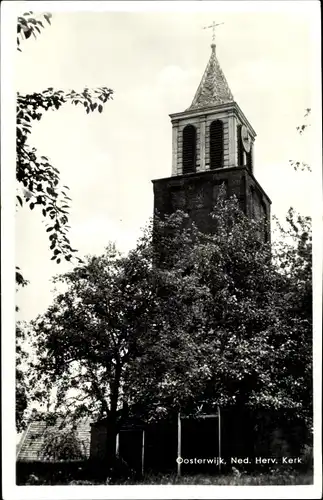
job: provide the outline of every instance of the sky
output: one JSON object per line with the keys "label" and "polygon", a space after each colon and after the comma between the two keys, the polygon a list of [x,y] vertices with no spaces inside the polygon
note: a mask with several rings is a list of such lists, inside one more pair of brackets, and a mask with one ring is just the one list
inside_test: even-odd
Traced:
{"label": "sky", "polygon": [[[78,4],[68,13],[68,2],[47,4],[40,2],[26,10],[52,11],[51,26],[47,25],[35,41],[31,38],[22,42],[22,52],[15,53],[14,76],[16,89],[22,93],[42,91],[49,87],[57,89],[82,91],[86,85],[91,88],[106,86],[114,90],[114,98],[106,103],[103,113],[86,114],[83,109],[68,104],[58,110],[45,113],[41,121],[34,124],[30,142],[60,170],[62,185],[69,185],[72,202],[70,214],[70,240],[81,256],[102,253],[110,240],[124,253],[133,247],[142,229],[153,213],[153,188],[151,180],[171,176],[172,129],[169,114],[184,111],[191,103],[211,53],[212,31],[201,29],[214,21],[223,24],[216,31],[217,56],[236,101],[257,133],[254,161],[254,174],[272,201],[272,213],[282,219],[291,205],[303,214],[312,213],[315,174],[295,173],[289,163],[291,159],[309,161],[314,169],[321,164],[321,152],[313,142],[319,104],[317,98],[319,58],[318,2],[231,2],[163,2],[160,10],[157,2],[128,3],[101,2],[97,11],[87,3],[87,11],[76,10]],[[57,264],[50,261],[51,254],[41,215],[24,208],[17,211],[15,231],[16,243],[15,260],[30,284],[18,293],[19,319],[30,320],[47,309],[53,298],[51,277],[72,268],[68,263]],[[312,108],[311,126],[303,137],[299,136],[295,128],[304,122],[305,108]]]}

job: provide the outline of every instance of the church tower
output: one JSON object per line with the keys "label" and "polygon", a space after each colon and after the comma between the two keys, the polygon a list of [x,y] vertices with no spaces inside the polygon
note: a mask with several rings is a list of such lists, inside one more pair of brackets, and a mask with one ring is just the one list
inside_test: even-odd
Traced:
{"label": "church tower", "polygon": [[254,176],[254,146],[256,135],[255,131],[234,99],[218,61],[216,53],[216,45],[212,42],[210,58],[190,107],[184,111],[170,115],[172,126],[172,172],[171,177],[153,180],[154,192],[154,211],[162,216],[180,209],[187,213],[201,231],[210,233],[215,232],[210,215],[219,192],[220,186],[224,183],[227,196],[237,195],[242,211],[250,218],[264,218],[267,222],[267,229],[264,234],[266,242],[270,239],[270,209],[271,201]]}

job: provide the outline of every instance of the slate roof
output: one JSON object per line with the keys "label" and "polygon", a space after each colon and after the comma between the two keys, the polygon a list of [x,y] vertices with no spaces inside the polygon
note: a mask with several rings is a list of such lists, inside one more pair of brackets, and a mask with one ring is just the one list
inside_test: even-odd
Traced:
{"label": "slate roof", "polygon": [[187,110],[192,110],[215,106],[215,105],[233,102],[234,99],[223,72],[216,56],[215,44],[211,44],[212,52],[208,63],[199,86],[193,100],[191,105]]}
{"label": "slate roof", "polygon": [[[59,423],[53,426],[49,426],[45,421],[37,421],[35,420],[30,423],[23,435],[18,446],[16,460],[25,462],[28,461],[44,461],[43,453],[44,437],[46,432],[55,430],[55,428],[59,431]],[[84,419],[79,421],[76,428],[77,436],[82,444],[86,457],[89,457],[90,451],[91,421],[90,419]]]}

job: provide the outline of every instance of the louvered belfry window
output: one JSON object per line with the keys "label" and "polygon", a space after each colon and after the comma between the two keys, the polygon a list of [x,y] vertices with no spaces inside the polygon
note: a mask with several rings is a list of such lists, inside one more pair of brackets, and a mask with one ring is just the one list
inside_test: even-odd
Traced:
{"label": "louvered belfry window", "polygon": [[192,125],[186,125],[183,131],[183,174],[195,172],[196,170],[196,128]]}
{"label": "louvered belfry window", "polygon": [[214,169],[223,168],[224,145],[223,136],[223,124],[221,120],[216,120],[211,123],[210,130],[210,169]]}

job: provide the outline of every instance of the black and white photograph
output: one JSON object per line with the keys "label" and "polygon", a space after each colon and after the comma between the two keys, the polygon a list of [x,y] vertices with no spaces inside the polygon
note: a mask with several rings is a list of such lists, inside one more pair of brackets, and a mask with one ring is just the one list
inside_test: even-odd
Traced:
{"label": "black and white photograph", "polygon": [[52,498],[273,498],[320,498],[322,482],[320,437],[321,384],[322,238],[320,4],[315,1],[260,1],[2,2],[2,302],[3,474],[6,500]]}

